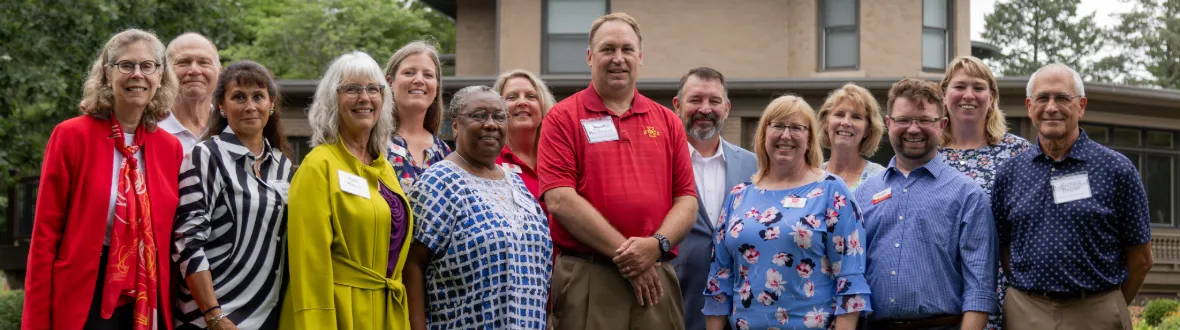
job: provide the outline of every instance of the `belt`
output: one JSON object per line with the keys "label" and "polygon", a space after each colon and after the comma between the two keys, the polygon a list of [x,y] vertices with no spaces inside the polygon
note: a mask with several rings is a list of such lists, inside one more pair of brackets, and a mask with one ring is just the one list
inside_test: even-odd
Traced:
{"label": "belt", "polygon": [[[562,250],[560,253],[561,256],[566,256],[584,260],[592,263],[604,265],[608,265],[613,267],[617,266],[611,258],[594,253],[590,253],[570,250]],[[662,263],[668,262],[672,259],[667,256],[661,256],[658,261]]]}
{"label": "belt", "polygon": [[401,281],[388,278],[377,272],[340,255],[332,253],[333,279],[335,284],[363,290],[383,291],[386,298],[386,323],[381,327],[385,329],[409,329],[409,319],[395,320],[395,315],[406,315],[408,308],[406,288]]}
{"label": "belt", "polygon": [[1083,300],[1105,294],[1113,290],[1095,291],[1069,292],[1047,292],[1027,290],[1019,290],[1030,296],[1042,298],[1057,301],[1070,301]]}
{"label": "belt", "polygon": [[870,322],[871,329],[876,330],[880,329],[893,330],[915,330],[936,327],[942,327],[956,325],[960,324],[962,319],[962,315],[947,315],[921,319],[907,320],[888,320],[874,321]]}

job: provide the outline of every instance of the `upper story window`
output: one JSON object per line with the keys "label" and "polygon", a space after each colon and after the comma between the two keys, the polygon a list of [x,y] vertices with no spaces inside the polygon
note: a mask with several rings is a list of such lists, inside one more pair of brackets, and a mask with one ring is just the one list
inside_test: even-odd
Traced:
{"label": "upper story window", "polygon": [[544,73],[571,74],[589,74],[590,70],[586,62],[586,52],[589,42],[589,32],[592,24],[595,19],[607,13],[607,0],[546,0],[544,4],[543,40],[542,51]]}
{"label": "upper story window", "polygon": [[951,20],[952,14],[950,0],[923,0],[922,17],[922,62],[923,70],[942,72],[953,55],[953,45],[951,35]]}
{"label": "upper story window", "polygon": [[820,70],[847,69],[859,69],[859,0],[820,0],[819,5],[819,18],[821,27],[820,48]]}

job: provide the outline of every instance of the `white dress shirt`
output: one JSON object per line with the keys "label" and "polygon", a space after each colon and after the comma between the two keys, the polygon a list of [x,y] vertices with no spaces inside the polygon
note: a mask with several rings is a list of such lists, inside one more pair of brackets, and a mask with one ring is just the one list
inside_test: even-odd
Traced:
{"label": "white dress shirt", "polygon": [[705,157],[689,143],[690,154],[694,173],[694,177],[698,192],[710,221],[716,224],[723,202],[727,195],[729,187],[725,187],[726,161],[723,147],[719,143],[716,152],[710,157]]}
{"label": "white dress shirt", "polygon": [[178,139],[183,146],[184,154],[188,155],[200,139],[202,132],[200,134],[196,134],[188,129],[176,119],[174,115],[170,113],[168,117],[158,122],[157,125]]}

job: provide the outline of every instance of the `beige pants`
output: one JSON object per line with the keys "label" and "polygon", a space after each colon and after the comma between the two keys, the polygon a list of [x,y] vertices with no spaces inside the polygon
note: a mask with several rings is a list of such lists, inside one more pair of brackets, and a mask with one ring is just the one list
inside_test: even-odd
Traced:
{"label": "beige pants", "polygon": [[1002,308],[1005,318],[1004,326],[1006,330],[1115,330],[1119,329],[1132,330],[1132,325],[1125,300],[1120,290],[1114,290],[1081,300],[1069,301],[1057,301],[1027,294],[1014,288],[1008,288]]}
{"label": "beige pants", "polygon": [[618,268],[604,262],[594,262],[570,256],[558,256],[554,266],[551,292],[552,310],[549,316],[549,328],[559,330],[596,330],[600,329],[637,330],[684,330],[683,303],[678,281],[671,263],[664,263],[658,268],[664,294],[655,306],[640,306],[629,281],[622,276]]}

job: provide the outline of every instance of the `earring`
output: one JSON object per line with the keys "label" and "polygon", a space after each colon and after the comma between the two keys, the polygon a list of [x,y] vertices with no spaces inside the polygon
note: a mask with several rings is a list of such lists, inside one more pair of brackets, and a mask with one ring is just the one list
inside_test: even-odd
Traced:
{"label": "earring", "polygon": [[224,111],[220,111],[220,116],[223,118],[227,117],[226,116]]}
{"label": "earring", "polygon": [[274,111],[274,110],[273,106],[269,111],[268,116],[269,116],[273,115]]}

